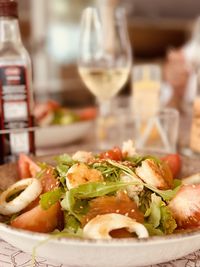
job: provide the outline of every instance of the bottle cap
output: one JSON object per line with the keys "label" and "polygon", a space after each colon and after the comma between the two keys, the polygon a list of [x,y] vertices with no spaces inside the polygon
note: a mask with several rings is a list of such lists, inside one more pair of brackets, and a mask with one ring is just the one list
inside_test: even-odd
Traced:
{"label": "bottle cap", "polygon": [[18,18],[18,5],[17,0],[0,0],[0,17],[11,17]]}

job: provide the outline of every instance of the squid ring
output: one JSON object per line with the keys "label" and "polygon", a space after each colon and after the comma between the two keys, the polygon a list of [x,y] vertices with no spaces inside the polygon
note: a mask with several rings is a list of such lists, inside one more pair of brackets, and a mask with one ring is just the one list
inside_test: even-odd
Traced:
{"label": "squid ring", "polygon": [[[25,208],[41,194],[42,190],[42,186],[39,180],[35,178],[29,178],[27,179],[23,179],[19,181],[12,185],[0,195],[0,214],[5,215],[11,215],[16,213],[19,212]],[[15,193],[17,196],[9,201],[9,199],[12,195],[14,197]]]}
{"label": "squid ring", "polygon": [[137,234],[138,238],[147,238],[149,235],[147,230],[144,226],[143,224],[137,222],[129,217],[128,217],[124,215],[113,213],[109,213],[111,214],[98,215],[94,218],[89,221],[84,227],[83,232],[83,234],[85,238],[96,239],[110,239],[112,238],[109,234],[110,231],[118,229],[125,228],[131,233],[134,232]]}

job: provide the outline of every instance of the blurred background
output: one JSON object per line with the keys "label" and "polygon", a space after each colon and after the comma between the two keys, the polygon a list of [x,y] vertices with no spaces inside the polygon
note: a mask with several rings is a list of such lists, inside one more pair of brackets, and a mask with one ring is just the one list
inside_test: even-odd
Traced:
{"label": "blurred background", "polygon": [[[39,0],[19,0],[20,24],[24,43],[31,55],[33,63],[34,83],[34,91],[37,100],[44,100],[50,98],[57,100],[63,105],[76,106],[80,106],[91,105],[95,103],[94,97],[86,88],[80,78],[77,71],[77,60],[80,18],[84,7],[100,5],[104,0]],[[169,50],[181,47],[189,40],[194,23],[200,12],[200,1],[194,0],[170,0],[166,1],[156,0],[120,0],[118,4],[125,7],[128,15],[128,26],[131,43],[133,51],[133,64],[143,62],[157,63],[161,65],[165,62],[166,56]],[[130,79],[121,94],[128,94],[130,91]],[[110,0],[111,4],[117,1]]]}

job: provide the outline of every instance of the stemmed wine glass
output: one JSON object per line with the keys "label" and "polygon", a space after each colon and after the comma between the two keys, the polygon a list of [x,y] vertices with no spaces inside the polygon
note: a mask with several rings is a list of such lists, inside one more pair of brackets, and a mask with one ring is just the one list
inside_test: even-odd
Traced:
{"label": "stemmed wine glass", "polygon": [[132,62],[131,46],[128,35],[127,28],[126,18],[124,9],[120,8],[111,8],[105,7],[99,10],[95,8],[89,7],[84,10],[82,17],[81,25],[80,42],[78,64],[78,70],[83,81],[87,87],[96,97],[99,104],[99,116],[97,120],[97,145],[103,149],[108,145],[106,142],[106,123],[110,109],[110,101],[119,91],[125,84],[129,76]]}

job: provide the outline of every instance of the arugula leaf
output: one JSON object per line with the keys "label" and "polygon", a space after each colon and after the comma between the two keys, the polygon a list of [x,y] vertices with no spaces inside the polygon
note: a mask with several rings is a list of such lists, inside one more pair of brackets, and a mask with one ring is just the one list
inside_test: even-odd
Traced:
{"label": "arugula leaf", "polygon": [[105,181],[108,182],[115,182],[120,181],[121,170],[118,168],[109,164],[108,165],[108,162],[99,163],[101,162],[96,162],[91,165],[93,169],[100,171],[103,176]]}
{"label": "arugula leaf", "polygon": [[136,155],[138,156],[131,157],[127,157],[127,160],[134,164],[136,167],[141,165],[142,161],[147,160],[145,159],[150,159],[155,160],[153,161],[157,164],[160,164],[161,162],[161,160],[160,159],[156,157],[151,155],[142,156]]}
{"label": "arugula leaf", "polygon": [[108,194],[113,193],[120,189],[126,188],[128,185],[139,184],[136,182],[106,182],[108,183],[102,182],[93,182],[89,183],[83,184],[77,187],[70,190],[69,193],[74,195],[76,198],[83,199],[98,197],[103,196]]}
{"label": "arugula leaf", "polygon": [[[175,184],[175,185],[179,185],[174,188],[175,189],[164,190],[160,190],[148,184],[144,183],[139,179],[138,180],[138,184],[144,185],[145,187],[149,189],[163,198],[163,200],[168,201],[172,199],[176,194],[180,188],[181,186],[181,184],[176,181]],[[107,160],[111,165],[115,166],[124,171],[126,174],[131,176],[131,177],[135,178],[135,174],[130,168],[112,160]]]}
{"label": "arugula leaf", "polygon": [[120,163],[110,159],[107,159],[107,162],[116,167],[122,170],[122,171],[128,175],[135,176],[135,174],[133,170],[126,166]]}
{"label": "arugula leaf", "polygon": [[59,187],[60,188],[57,188],[51,191],[45,193],[40,196],[40,199],[39,203],[42,208],[42,209],[46,210],[49,209],[49,208],[60,200],[63,194],[63,190]]}
{"label": "arugula leaf", "polygon": [[103,182],[93,182],[89,183],[83,184],[66,192],[64,199],[61,201],[61,205],[63,209],[68,211],[73,215],[79,220],[81,219],[81,215],[76,212],[75,209],[76,201],[78,200],[85,199],[89,199],[106,195],[117,191],[125,188],[129,185],[134,185],[138,183],[134,182],[111,182],[107,183]]}
{"label": "arugula leaf", "polygon": [[144,184],[144,186],[152,191],[158,195],[162,197],[162,199],[166,201],[170,201],[177,193],[181,186],[181,185],[178,186],[173,189],[165,190],[160,190],[148,184]]}
{"label": "arugula leaf", "polygon": [[66,211],[64,214],[64,223],[65,221],[64,230],[62,231],[67,232],[65,231],[72,233],[70,232],[75,233],[76,233],[80,227],[81,225],[79,221],[72,215],[69,215]]}

